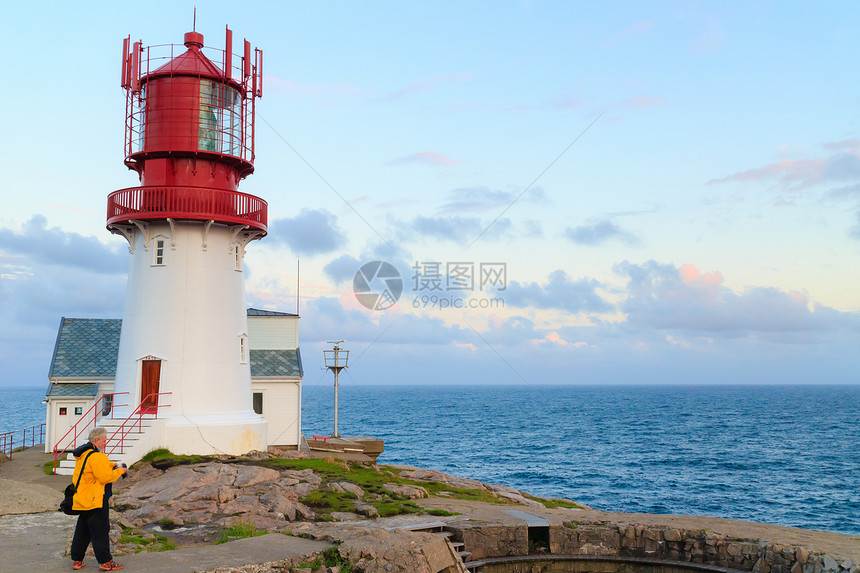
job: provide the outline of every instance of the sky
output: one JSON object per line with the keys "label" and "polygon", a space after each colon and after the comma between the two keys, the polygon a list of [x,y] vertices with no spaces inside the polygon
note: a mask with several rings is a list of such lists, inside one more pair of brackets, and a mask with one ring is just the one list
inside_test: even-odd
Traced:
{"label": "sky", "polygon": [[[241,183],[239,190],[265,199],[269,206],[269,235],[246,248],[246,290],[249,307],[299,313],[305,386],[332,383],[321,363],[326,342],[340,339],[351,352],[346,384],[740,384],[857,384],[860,380],[860,85],[853,68],[860,49],[860,4],[852,2],[426,2],[361,2],[198,2],[196,26],[208,46],[223,50],[225,25],[264,51],[263,96],[257,104],[256,172]],[[122,317],[129,258],[126,241],[105,230],[106,195],[138,183],[123,163],[124,92],[119,85],[122,39],[142,40],[144,45],[179,43],[192,26],[194,2],[176,1],[145,4],[20,2],[6,7],[0,24],[2,208],[0,212],[0,386],[44,386],[61,317]],[[372,309],[365,304],[386,288],[398,296]]]}

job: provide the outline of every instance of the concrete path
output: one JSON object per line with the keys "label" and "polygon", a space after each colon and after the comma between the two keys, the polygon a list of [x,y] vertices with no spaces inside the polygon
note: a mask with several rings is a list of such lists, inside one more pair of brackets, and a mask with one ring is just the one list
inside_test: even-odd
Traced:
{"label": "concrete path", "polygon": [[[226,544],[186,548],[164,552],[145,552],[116,558],[128,571],[171,573],[184,573],[275,562],[287,559],[300,561],[328,547],[327,543],[274,533],[267,535],[233,541]],[[71,571],[71,561],[65,554],[70,545],[76,518],[57,512],[35,514],[0,516],[0,544],[2,556],[0,560],[0,573],[17,573],[22,571],[57,572]],[[86,557],[84,571],[97,571],[98,565],[94,557]]]}
{"label": "concrete path", "polygon": [[[71,571],[71,561],[67,555],[77,518],[56,511],[62,496],[61,492],[70,481],[69,476],[45,475],[43,469],[44,463],[54,458],[37,447],[14,453],[11,460],[0,464],[0,573],[17,573],[22,571],[61,572]],[[235,567],[281,561],[285,559],[302,560],[328,547],[327,543],[279,534],[268,535],[233,541],[225,544],[193,547],[164,552],[145,552],[115,558],[130,571],[170,573],[184,573],[213,570],[220,567]],[[96,572],[99,566],[93,557],[86,557],[84,571]]]}

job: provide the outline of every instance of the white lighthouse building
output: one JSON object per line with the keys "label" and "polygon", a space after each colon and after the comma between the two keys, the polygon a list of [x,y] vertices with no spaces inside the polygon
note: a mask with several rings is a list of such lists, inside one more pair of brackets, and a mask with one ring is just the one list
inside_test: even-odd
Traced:
{"label": "white lighthouse building", "polygon": [[166,447],[177,454],[240,453],[267,449],[267,422],[253,408],[243,258],[249,242],[267,235],[267,205],[264,200],[238,191],[240,181],[253,172],[255,99],[262,94],[262,52],[245,41],[240,56],[232,54],[232,34],[227,30],[225,51],[214,52],[217,65],[205,53],[202,33],[185,33],[184,47],[143,47],[140,42],[124,41],[122,83],[127,93],[125,164],[137,173],[141,185],[112,192],[108,198],[107,229],[128,239],[131,260],[112,400],[114,433],[108,448],[128,449],[124,443],[136,419],[146,420],[147,429],[126,457],[138,458],[153,447]]}

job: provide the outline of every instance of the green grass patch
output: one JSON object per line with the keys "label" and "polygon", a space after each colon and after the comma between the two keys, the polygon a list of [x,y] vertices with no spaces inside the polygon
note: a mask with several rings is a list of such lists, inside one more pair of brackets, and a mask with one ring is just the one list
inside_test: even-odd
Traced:
{"label": "green grass patch", "polygon": [[480,501],[490,503],[505,503],[505,501],[500,499],[491,492],[487,490],[458,488],[439,482],[429,482],[415,481],[398,478],[397,483],[420,486],[426,489],[430,495],[438,495],[442,492],[447,492],[446,497],[458,499]]}
{"label": "green grass patch", "polygon": [[311,561],[305,561],[301,563],[296,567],[301,568],[308,568],[314,571],[320,569],[323,565],[322,559],[319,556]]}
{"label": "green grass patch", "polygon": [[[355,512],[354,496],[349,492],[339,493],[328,490],[328,484],[334,482],[349,482],[358,486],[365,492],[364,501],[374,506],[382,517],[387,517],[400,514],[425,512],[421,507],[404,497],[395,495],[382,487],[388,483],[422,487],[432,496],[443,495],[450,498],[500,504],[508,503],[488,490],[459,488],[438,482],[428,482],[401,478],[398,470],[385,466],[376,466],[369,464],[349,462],[332,458],[294,459],[282,459],[272,458],[255,462],[263,466],[278,470],[312,470],[322,479],[321,488],[299,501],[315,509],[320,520],[330,520],[330,513],[337,511]],[[442,512],[433,515],[457,515]]]}
{"label": "green grass patch", "polygon": [[584,507],[569,500],[554,498],[541,498],[527,494],[523,494],[526,498],[543,504],[548,509],[562,508],[579,509],[585,509]]}
{"label": "green grass patch", "polygon": [[421,513],[425,510],[413,502],[396,499],[383,500],[372,503],[379,513],[380,517],[389,517],[402,514],[415,513]]}
{"label": "green grass patch", "polygon": [[460,515],[460,512],[449,512],[445,510],[437,509],[432,509],[428,510],[424,510],[427,514],[435,516],[451,516]]}
{"label": "green grass patch", "polygon": [[321,557],[316,557],[310,561],[305,561],[299,564],[296,568],[308,568],[314,571],[327,567],[339,567],[340,573],[358,573],[358,570],[353,567],[354,566],[341,556],[337,547],[333,546],[324,550]]}
{"label": "green grass patch", "polygon": [[163,551],[168,551],[176,549],[176,544],[170,539],[163,535],[155,533],[154,535],[157,543],[153,545],[150,551],[154,551],[158,552]]}
{"label": "green grass patch", "polygon": [[213,460],[217,458],[195,455],[179,455],[173,454],[169,449],[163,448],[150,451],[141,458],[140,462],[147,462],[160,469],[165,469],[177,465],[195,464]]}
{"label": "green grass patch", "polygon": [[340,573],[353,573],[354,570],[351,563],[342,558],[337,547],[335,545],[324,550],[322,559],[323,563],[326,567],[339,567]]}
{"label": "green grass patch", "polygon": [[[53,475],[53,473],[55,462],[54,460],[46,461],[43,465],[43,470],[46,475]],[[56,462],[58,467],[59,466],[59,462]]]}
{"label": "green grass patch", "polygon": [[318,520],[330,521],[332,512],[356,512],[355,495],[350,492],[336,492],[328,489],[328,484],[335,482],[348,482],[359,486],[365,493],[364,501],[374,506],[382,517],[386,517],[408,513],[419,513],[423,511],[421,507],[410,501],[393,494],[382,487],[387,483],[405,483],[394,472],[368,464],[347,462],[331,458],[321,459],[272,459],[260,460],[259,465],[279,470],[313,470],[321,479],[320,488],[299,500],[315,510]]}
{"label": "green grass patch", "polygon": [[119,543],[136,545],[135,554],[144,551],[149,551],[154,552],[167,551],[176,549],[176,545],[172,540],[165,536],[157,533],[152,535],[146,534],[136,529],[129,529],[120,535]]}
{"label": "green grass patch", "polygon": [[357,498],[352,494],[348,492],[340,493],[329,490],[322,490],[318,489],[313,491],[302,499],[302,503],[317,510],[323,510],[324,513],[339,512],[354,512],[356,509],[353,500]]}
{"label": "green grass patch", "polygon": [[123,532],[120,537],[119,542],[124,544],[147,545],[152,543],[156,540],[152,539],[145,539],[142,537],[133,533]]}
{"label": "green grass patch", "polygon": [[238,539],[253,537],[267,534],[268,530],[259,530],[256,525],[248,521],[241,521],[222,531],[220,537],[215,543],[217,544],[221,544]]}

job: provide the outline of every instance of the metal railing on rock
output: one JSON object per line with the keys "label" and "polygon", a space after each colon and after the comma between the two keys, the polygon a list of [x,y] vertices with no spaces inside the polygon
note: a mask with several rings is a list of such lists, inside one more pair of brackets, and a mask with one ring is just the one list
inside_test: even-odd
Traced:
{"label": "metal railing on rock", "polygon": [[[28,447],[32,447],[38,444],[44,444],[46,423],[41,423],[29,427],[0,434],[0,453],[4,454],[11,459],[12,455],[18,448],[22,449]],[[16,437],[20,432],[21,438]]]}

